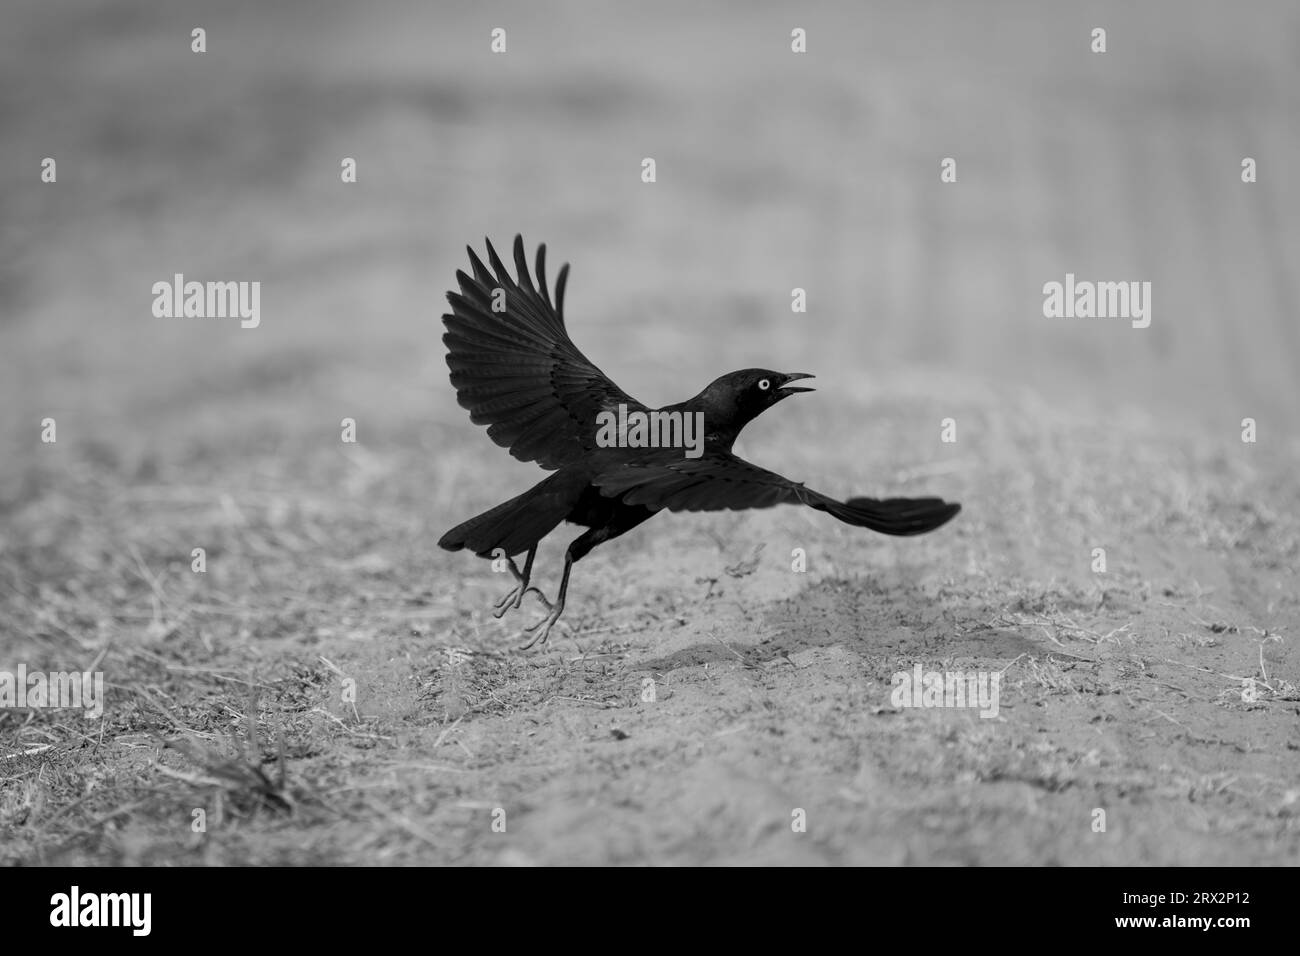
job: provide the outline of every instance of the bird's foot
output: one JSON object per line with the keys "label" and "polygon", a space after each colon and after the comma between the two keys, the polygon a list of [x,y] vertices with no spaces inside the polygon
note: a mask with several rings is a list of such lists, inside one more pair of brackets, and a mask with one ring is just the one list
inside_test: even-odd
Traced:
{"label": "bird's foot", "polygon": [[548,639],[551,630],[557,622],[564,609],[564,601],[558,601],[553,604],[546,601],[544,597],[542,599],[548,609],[548,615],[536,623],[524,629],[525,633],[533,635],[529,641],[521,646],[520,650],[527,650],[538,644],[545,644]]}
{"label": "bird's foot", "polygon": [[507,611],[519,608],[523,599],[530,591],[537,593],[549,610],[550,603],[536,586],[529,586],[529,578],[520,573],[512,559],[508,559],[508,567],[515,579],[516,587],[495,604],[493,614],[495,618],[501,618]]}
{"label": "bird's foot", "polygon": [[493,616],[499,619],[508,611],[519,607],[526,592],[526,584],[521,581],[515,588],[494,605]]}

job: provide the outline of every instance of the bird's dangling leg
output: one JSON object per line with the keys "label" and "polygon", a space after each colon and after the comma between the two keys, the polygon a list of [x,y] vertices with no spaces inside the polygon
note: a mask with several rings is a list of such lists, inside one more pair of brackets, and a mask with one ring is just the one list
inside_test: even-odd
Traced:
{"label": "bird's dangling leg", "polygon": [[582,558],[598,545],[624,533],[652,516],[654,512],[646,508],[637,506],[627,506],[611,515],[611,520],[599,526],[591,528],[570,543],[566,551],[564,569],[556,601],[548,606],[548,615],[535,624],[525,628],[525,632],[534,636],[520,648],[526,650],[537,644],[546,642],[552,629],[558,620],[564,609],[571,569],[574,563]]}
{"label": "bird's dangling leg", "polygon": [[523,599],[529,591],[537,593],[543,604],[550,608],[550,603],[538,588],[529,586],[530,577],[536,550],[536,544],[528,552],[524,569],[521,575],[511,556],[506,556],[509,569],[517,582],[515,588],[494,605],[493,617],[500,618],[509,610],[516,609],[521,605]]}
{"label": "bird's dangling leg", "polygon": [[575,559],[572,544],[566,554],[564,570],[557,597],[554,603],[543,601],[547,605],[548,613],[546,617],[525,629],[525,633],[534,635],[519,649],[526,650],[537,644],[543,644],[547,641],[550,631],[557,622],[565,607],[565,601],[571,568]]}

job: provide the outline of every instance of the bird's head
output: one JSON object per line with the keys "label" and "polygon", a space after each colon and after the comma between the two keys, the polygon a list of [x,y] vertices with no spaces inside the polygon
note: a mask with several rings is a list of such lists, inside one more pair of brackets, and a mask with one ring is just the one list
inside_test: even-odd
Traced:
{"label": "bird's head", "polygon": [[704,413],[704,421],[707,432],[733,438],[745,425],[767,409],[796,393],[814,391],[807,387],[794,386],[789,383],[814,377],[807,373],[781,373],[766,369],[745,369],[724,375],[712,382],[694,401]]}

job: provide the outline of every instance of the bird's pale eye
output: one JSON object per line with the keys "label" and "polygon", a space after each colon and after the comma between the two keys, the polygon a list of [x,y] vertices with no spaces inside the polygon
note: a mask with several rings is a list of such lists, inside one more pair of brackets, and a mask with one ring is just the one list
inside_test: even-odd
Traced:
{"label": "bird's pale eye", "polygon": [[770,381],[767,379],[763,379],[758,382],[758,386],[759,390],[766,391],[770,388]]}

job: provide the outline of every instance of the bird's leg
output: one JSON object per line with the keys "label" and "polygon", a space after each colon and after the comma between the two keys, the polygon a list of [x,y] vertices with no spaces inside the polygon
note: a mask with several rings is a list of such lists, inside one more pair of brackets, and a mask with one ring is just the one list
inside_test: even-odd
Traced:
{"label": "bird's leg", "polygon": [[509,568],[516,582],[515,588],[495,604],[493,613],[495,618],[500,618],[509,610],[518,608],[529,590],[535,591],[549,608],[549,603],[537,588],[528,586],[536,550],[536,544],[528,552],[524,569],[521,575],[511,556],[506,557]]}
{"label": "bird's leg", "polygon": [[564,569],[556,601],[553,604],[542,599],[547,606],[548,612],[547,616],[535,624],[525,628],[525,633],[533,634],[530,640],[521,646],[520,650],[527,650],[539,643],[544,644],[547,640],[552,627],[556,624],[565,607],[565,601],[571,568],[575,559],[572,546],[566,553]]}

